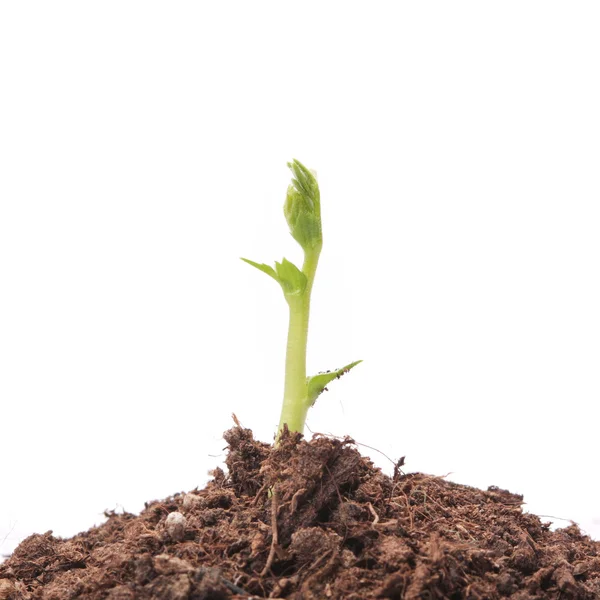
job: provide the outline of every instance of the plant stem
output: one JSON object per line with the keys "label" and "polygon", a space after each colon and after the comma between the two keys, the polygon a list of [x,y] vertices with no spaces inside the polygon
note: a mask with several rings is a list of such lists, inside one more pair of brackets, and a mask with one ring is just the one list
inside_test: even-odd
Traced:
{"label": "plant stem", "polygon": [[308,395],[306,369],[307,342],[311,293],[321,249],[320,245],[316,248],[305,251],[305,257],[302,271],[306,275],[307,284],[303,293],[297,296],[291,296],[287,297],[290,312],[289,317],[285,372],[284,398],[278,432],[279,437],[286,423],[290,431],[303,432],[307,413],[310,406]]}

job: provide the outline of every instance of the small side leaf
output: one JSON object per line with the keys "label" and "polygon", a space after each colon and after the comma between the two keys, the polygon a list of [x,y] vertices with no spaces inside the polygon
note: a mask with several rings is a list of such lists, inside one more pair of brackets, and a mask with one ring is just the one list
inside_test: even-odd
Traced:
{"label": "small side leaf", "polygon": [[358,360],[347,365],[339,369],[332,371],[318,374],[307,378],[308,401],[310,406],[314,405],[315,402],[319,395],[326,389],[326,385],[335,379],[338,379],[363,360]]}
{"label": "small side leaf", "polygon": [[280,283],[286,296],[291,295],[300,295],[305,291],[307,283],[306,275],[295,265],[284,257],[281,263],[275,262],[275,269]]}
{"label": "small side leaf", "polygon": [[295,265],[291,262],[283,258],[281,263],[275,261],[275,269],[269,265],[257,263],[248,259],[240,258],[245,262],[265,273],[271,277],[280,284],[285,296],[293,296],[300,295],[305,291],[307,283],[306,275]]}
{"label": "small side leaf", "polygon": [[260,264],[245,258],[240,259],[270,276],[277,281],[280,282],[276,272],[273,268],[268,265],[264,264],[265,263]]}

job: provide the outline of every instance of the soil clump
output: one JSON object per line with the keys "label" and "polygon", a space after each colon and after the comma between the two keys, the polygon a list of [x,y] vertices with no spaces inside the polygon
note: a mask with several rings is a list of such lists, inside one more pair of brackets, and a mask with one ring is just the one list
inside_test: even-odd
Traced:
{"label": "soil clump", "polygon": [[277,449],[253,439],[251,431],[238,426],[226,432],[228,474],[217,468],[206,488],[148,503],[141,515],[108,513],[106,523],[68,539],[55,538],[51,532],[29,536],[0,567],[0,600],[218,600],[276,598],[299,600],[438,599],[493,600],[600,599],[600,544],[583,535],[575,524],[553,532],[536,516],[522,512],[523,497],[494,487],[484,491],[420,473],[404,474],[399,468],[389,478],[358,452],[352,441],[316,436],[309,442],[297,434],[286,434]]}

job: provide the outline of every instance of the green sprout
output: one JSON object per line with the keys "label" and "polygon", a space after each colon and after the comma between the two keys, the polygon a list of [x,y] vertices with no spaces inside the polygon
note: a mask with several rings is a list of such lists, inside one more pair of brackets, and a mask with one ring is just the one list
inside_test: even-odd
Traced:
{"label": "green sprout", "polygon": [[311,294],[318,262],[322,247],[322,236],[320,194],[315,172],[309,170],[298,161],[296,160],[287,164],[293,174],[292,182],[288,188],[284,208],[284,213],[292,236],[302,248],[304,253],[304,262],[301,270],[291,262],[284,258],[273,267],[242,258],[247,263],[267,274],[280,284],[289,308],[289,322],[285,370],[284,397],[278,431],[278,439],[286,425],[290,431],[303,433],[308,409],[314,405],[318,396],[325,390],[328,383],[344,374],[362,361],[355,361],[337,370],[324,372],[307,377],[306,372],[306,355]]}

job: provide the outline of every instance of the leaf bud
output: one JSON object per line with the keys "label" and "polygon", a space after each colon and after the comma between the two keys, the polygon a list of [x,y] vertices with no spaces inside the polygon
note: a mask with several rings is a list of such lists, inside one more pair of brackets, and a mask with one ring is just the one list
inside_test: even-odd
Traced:
{"label": "leaf bud", "polygon": [[284,214],[290,229],[290,233],[305,251],[315,250],[320,251],[322,244],[321,211],[320,206],[320,195],[319,188],[315,173],[309,170],[298,161],[294,159],[288,166],[292,172],[293,178],[288,190],[284,206]]}

